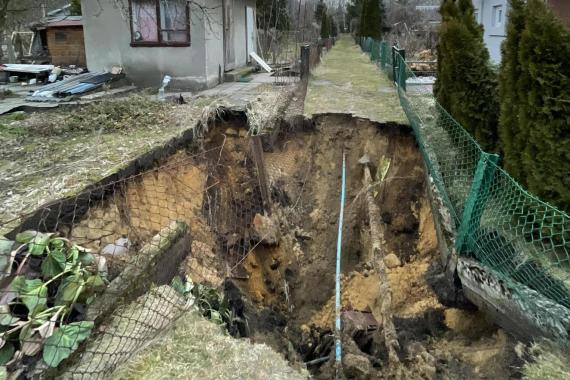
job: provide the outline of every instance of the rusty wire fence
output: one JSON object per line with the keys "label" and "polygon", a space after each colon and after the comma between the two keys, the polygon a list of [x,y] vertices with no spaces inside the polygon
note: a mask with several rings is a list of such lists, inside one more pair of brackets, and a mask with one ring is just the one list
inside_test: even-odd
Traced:
{"label": "rusty wire fence", "polygon": [[46,205],[1,227],[6,236],[0,239],[0,361],[2,374],[16,378],[49,377],[96,379],[105,377],[169,324],[190,308],[191,300],[184,291],[186,279],[191,275],[193,281],[217,287],[236,269],[261,238],[252,233],[252,223],[256,216],[265,214],[252,138],[231,139],[221,134],[213,146],[193,153],[179,151],[154,168],[131,175],[126,171],[78,194]]}

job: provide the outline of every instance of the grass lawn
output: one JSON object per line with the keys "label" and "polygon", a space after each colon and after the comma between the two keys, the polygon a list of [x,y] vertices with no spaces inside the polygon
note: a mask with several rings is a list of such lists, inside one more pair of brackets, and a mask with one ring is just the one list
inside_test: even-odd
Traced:
{"label": "grass lawn", "polygon": [[407,119],[400,105],[397,92],[393,84],[383,72],[372,63],[367,55],[357,46],[349,35],[342,35],[332,49],[325,55],[324,60],[312,73],[309,83],[305,106],[305,114],[309,115],[325,113],[348,113],[378,122],[394,122],[408,124]]}
{"label": "grass lawn", "polygon": [[126,98],[101,101],[77,108],[29,114],[17,113],[0,116],[0,205],[0,234],[12,227],[11,221],[21,215],[32,211],[44,203],[74,194],[85,187],[119,170],[136,157],[193,127],[202,115],[203,109],[217,100],[202,98],[185,105],[152,101],[148,96],[132,95]]}

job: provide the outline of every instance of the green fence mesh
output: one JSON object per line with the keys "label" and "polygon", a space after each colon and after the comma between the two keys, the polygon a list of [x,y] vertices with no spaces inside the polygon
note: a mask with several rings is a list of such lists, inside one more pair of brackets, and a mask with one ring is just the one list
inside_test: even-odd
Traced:
{"label": "green fence mesh", "polygon": [[570,309],[570,215],[542,201],[527,191],[499,166],[499,156],[484,152],[469,134],[436,100],[433,94],[432,85],[422,78],[416,76],[396,49],[390,48],[386,42],[373,41],[369,38],[358,41],[365,52],[379,51],[372,58],[387,75],[393,78],[399,94],[401,104],[415,133],[425,163],[443,204],[449,211],[456,238],[455,246],[460,255],[469,255],[496,272],[521,299],[528,301],[534,291],[551,300]]}

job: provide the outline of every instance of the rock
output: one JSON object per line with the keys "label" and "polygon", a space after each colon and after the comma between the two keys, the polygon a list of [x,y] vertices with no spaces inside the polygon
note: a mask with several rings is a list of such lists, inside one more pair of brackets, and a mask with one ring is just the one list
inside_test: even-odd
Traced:
{"label": "rock", "polygon": [[313,235],[310,233],[298,227],[297,227],[294,232],[296,238],[302,241],[305,240],[311,240],[313,239]]}
{"label": "rock", "polygon": [[130,242],[128,238],[118,238],[120,239],[116,240],[114,244],[109,244],[104,247],[101,253],[105,255],[116,256],[121,256],[128,252],[130,246]]}
{"label": "rock", "polygon": [[316,224],[320,222],[322,215],[321,209],[315,208],[309,215],[312,221],[312,222]]}
{"label": "rock", "polygon": [[214,252],[213,251],[212,247],[208,244],[200,241],[194,240],[191,244],[192,254],[195,255],[202,255],[206,256],[210,255]]}
{"label": "rock", "polygon": [[264,216],[260,214],[256,214],[253,221],[253,229],[256,236],[263,244],[272,245],[278,245],[280,238],[280,233],[278,225],[276,221],[271,218]]}
{"label": "rock", "polygon": [[273,270],[277,270],[280,264],[280,260],[274,258],[272,264],[270,265],[270,269]]}
{"label": "rock", "polygon": [[365,379],[371,378],[371,374],[372,368],[370,361],[366,357],[349,353],[344,356],[343,361],[344,375],[345,373],[346,378]]}
{"label": "rock", "polygon": [[401,262],[400,260],[395,254],[391,253],[392,254],[389,254],[384,257],[384,262],[387,268],[392,269],[401,266]]}
{"label": "rock", "polygon": [[234,233],[228,236],[227,237],[227,245],[228,247],[232,247],[238,244],[240,239],[240,236],[236,233]]}
{"label": "rock", "polygon": [[238,136],[239,134],[238,130],[234,128],[228,128],[225,130],[225,134],[229,136]]}
{"label": "rock", "polygon": [[98,272],[106,276],[108,275],[108,269],[107,260],[104,256],[100,255],[94,254],[95,260],[98,270]]}
{"label": "rock", "polygon": [[248,136],[248,130],[246,129],[240,129],[239,132],[239,137],[242,138],[247,138]]}

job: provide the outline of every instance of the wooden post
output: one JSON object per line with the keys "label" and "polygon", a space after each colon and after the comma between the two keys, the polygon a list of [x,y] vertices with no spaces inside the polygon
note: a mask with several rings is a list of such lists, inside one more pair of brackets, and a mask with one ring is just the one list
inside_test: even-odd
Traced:
{"label": "wooden post", "polygon": [[265,168],[262,143],[261,136],[251,136],[251,146],[253,158],[256,166],[260,188],[263,204],[264,211],[269,215],[271,214],[271,197],[269,189],[267,174]]}
{"label": "wooden post", "polygon": [[306,44],[305,44],[301,46],[301,71],[300,76],[302,81],[308,81],[309,76],[310,72],[310,45]]}

